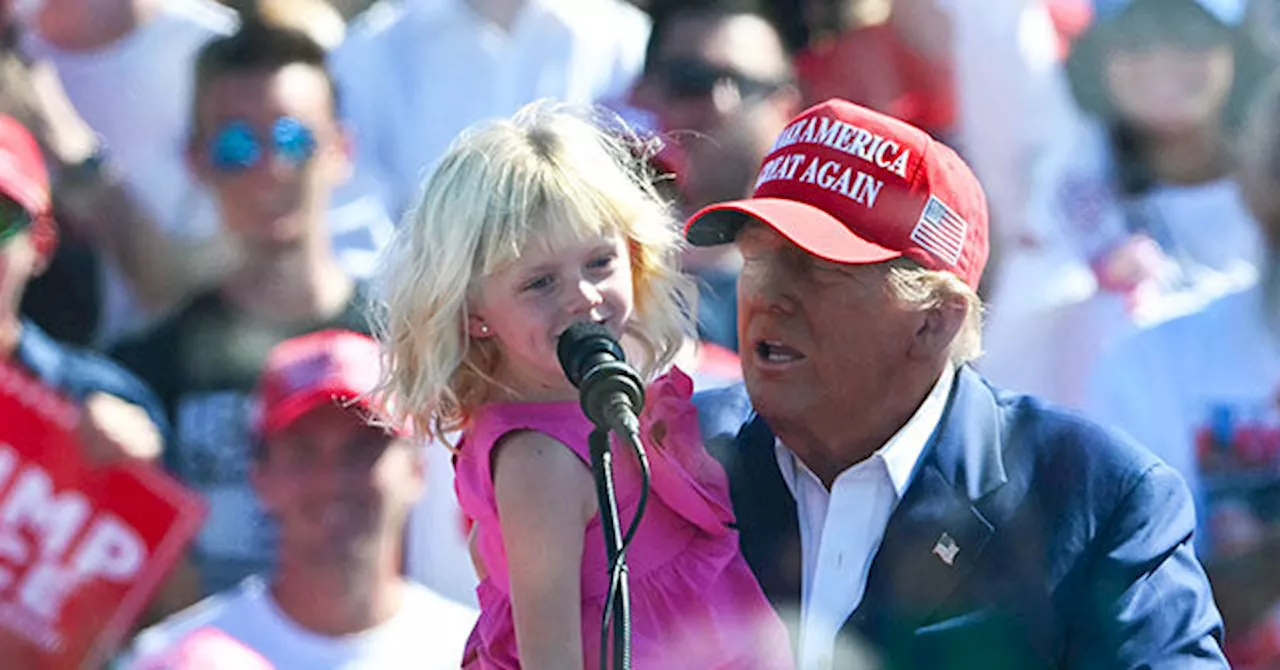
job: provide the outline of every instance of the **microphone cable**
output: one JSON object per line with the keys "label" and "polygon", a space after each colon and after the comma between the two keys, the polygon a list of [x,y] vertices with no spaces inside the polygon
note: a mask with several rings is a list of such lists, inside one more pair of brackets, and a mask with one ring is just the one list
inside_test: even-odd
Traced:
{"label": "microphone cable", "polygon": [[[610,566],[611,579],[601,623],[601,649],[600,668],[607,668],[609,633],[613,624],[614,607],[623,577],[626,572],[625,559],[627,550],[637,532],[647,506],[651,483],[651,473],[646,451],[637,429],[625,431],[627,437],[626,441],[635,454],[641,471],[641,488],[634,517],[624,536],[619,552],[613,559]],[[630,616],[623,621],[625,639],[631,639],[631,628]],[[614,670],[630,670],[629,667]],[[612,491],[613,487],[611,482],[608,488]],[[624,665],[629,666],[629,659]],[[611,470],[607,476],[612,477]]]}

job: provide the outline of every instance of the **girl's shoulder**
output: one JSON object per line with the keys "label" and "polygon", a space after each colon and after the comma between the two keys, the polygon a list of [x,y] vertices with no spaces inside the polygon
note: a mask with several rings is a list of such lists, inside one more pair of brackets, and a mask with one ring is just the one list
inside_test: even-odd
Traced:
{"label": "girl's shoulder", "polygon": [[588,457],[587,440],[592,428],[577,402],[563,402],[539,403],[504,402],[487,404],[479,408],[463,434],[460,446],[460,459],[474,459],[488,462],[493,448],[505,436],[514,432],[531,431],[546,435],[564,444],[575,452]]}

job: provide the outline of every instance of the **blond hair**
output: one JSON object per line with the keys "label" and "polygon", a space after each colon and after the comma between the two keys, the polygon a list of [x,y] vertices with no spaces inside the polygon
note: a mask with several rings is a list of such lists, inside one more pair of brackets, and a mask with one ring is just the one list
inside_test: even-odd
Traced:
{"label": "blond hair", "polygon": [[950,358],[957,365],[973,361],[982,355],[983,302],[975,290],[951,272],[929,270],[906,258],[900,258],[889,262],[888,287],[895,297],[902,302],[918,310],[934,309],[950,301],[958,301],[964,304],[966,311],[965,318],[951,345]]}
{"label": "blond hair", "polygon": [[670,208],[658,195],[642,147],[653,148],[617,119],[604,117],[603,112],[540,101],[526,106],[509,119],[479,124],[459,136],[432,172],[383,259],[380,287],[383,302],[375,313],[374,330],[383,347],[384,390],[394,402],[389,409],[397,422],[405,422],[418,434],[432,439],[465,427],[477,406],[493,400],[499,351],[493,339],[473,340],[467,333],[468,299],[474,297],[479,280],[503,269],[532,244],[556,246],[600,234],[615,234],[627,240],[634,285],[635,313],[625,328],[626,339],[639,345],[637,367],[646,377],[668,366],[693,328],[693,285],[678,269],[681,234]]}

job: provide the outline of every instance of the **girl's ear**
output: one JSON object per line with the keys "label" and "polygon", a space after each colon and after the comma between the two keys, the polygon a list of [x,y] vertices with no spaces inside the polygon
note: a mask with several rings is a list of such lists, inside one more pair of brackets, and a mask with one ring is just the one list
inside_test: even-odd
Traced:
{"label": "girl's ear", "polygon": [[492,337],[493,333],[489,327],[481,317],[470,314],[467,318],[467,329],[468,333],[472,338],[479,339],[487,339]]}

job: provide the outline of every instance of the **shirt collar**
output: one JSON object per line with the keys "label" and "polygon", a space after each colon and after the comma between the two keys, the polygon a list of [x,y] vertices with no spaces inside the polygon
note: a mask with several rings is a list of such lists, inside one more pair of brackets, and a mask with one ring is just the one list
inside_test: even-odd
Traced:
{"label": "shirt collar", "polygon": [[57,370],[63,358],[63,351],[50,337],[29,320],[23,318],[18,344],[13,354],[13,360],[43,381],[48,381],[57,375]]}
{"label": "shirt collar", "polygon": [[[954,364],[948,364],[927,396],[909,420],[879,449],[870,457],[881,459],[899,500],[909,485],[916,466],[931,438],[941,422],[955,381],[956,369]],[[796,477],[801,472],[812,474],[804,463],[775,436],[775,450],[783,477],[794,497],[796,489]]]}

